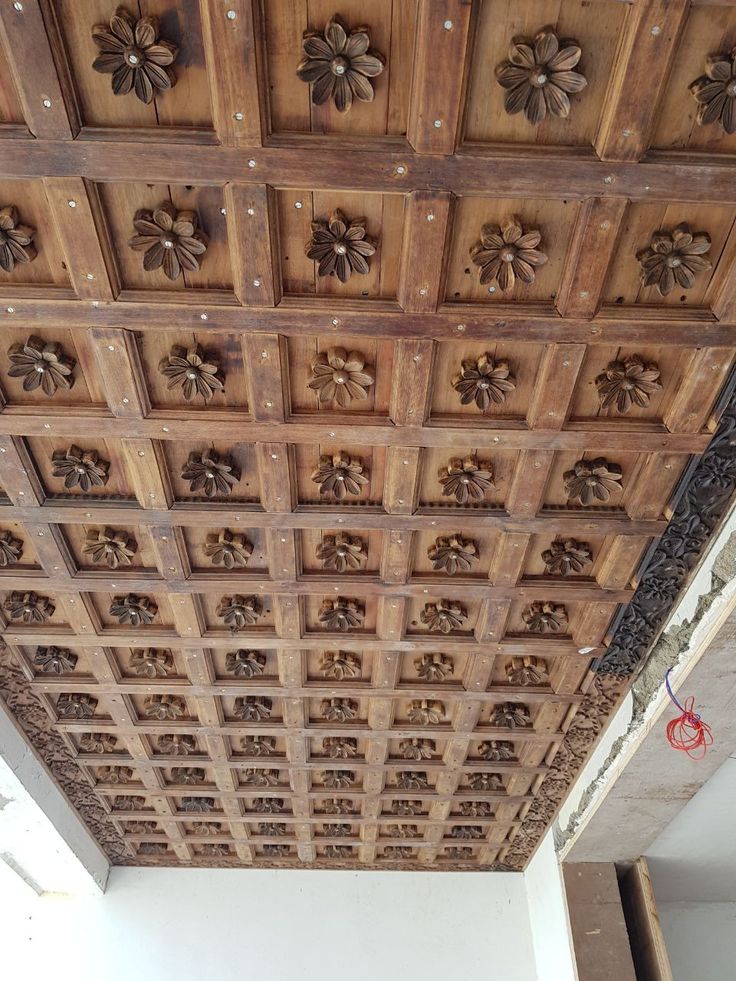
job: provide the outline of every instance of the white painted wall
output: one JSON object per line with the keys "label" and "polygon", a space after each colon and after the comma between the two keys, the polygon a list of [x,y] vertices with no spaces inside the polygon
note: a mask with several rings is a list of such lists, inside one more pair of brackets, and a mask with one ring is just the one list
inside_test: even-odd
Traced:
{"label": "white painted wall", "polygon": [[27,981],[131,981],[161,981],[166,978],[191,981],[319,981],[335,977],[350,977],[350,981],[413,978],[430,981],[476,977],[502,978],[506,981],[538,981],[523,875],[499,873],[483,874],[297,871],[120,869],[112,869],[105,896],[32,896],[25,905],[16,895],[8,908],[0,910],[2,929],[2,976]]}
{"label": "white painted wall", "polygon": [[728,981],[736,976],[736,902],[678,902],[674,903],[658,903],[658,911],[673,974],[674,981]]}
{"label": "white painted wall", "polygon": [[546,836],[529,865],[524,875],[538,981],[576,981],[577,975],[573,952],[566,900],[561,871],[554,845],[552,832]]}

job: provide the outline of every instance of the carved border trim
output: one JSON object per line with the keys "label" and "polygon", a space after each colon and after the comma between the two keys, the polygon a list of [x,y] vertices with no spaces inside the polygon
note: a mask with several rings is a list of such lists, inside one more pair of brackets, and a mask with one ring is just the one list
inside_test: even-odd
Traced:
{"label": "carved border trim", "polygon": [[600,674],[628,678],[639,668],[679,597],[687,585],[691,571],[699,562],[714,532],[724,517],[736,491],[736,396],[731,379],[728,401],[713,439],[690,475],[665,532],[650,556],[633,597],[619,619],[607,650],[597,661],[593,668]]}

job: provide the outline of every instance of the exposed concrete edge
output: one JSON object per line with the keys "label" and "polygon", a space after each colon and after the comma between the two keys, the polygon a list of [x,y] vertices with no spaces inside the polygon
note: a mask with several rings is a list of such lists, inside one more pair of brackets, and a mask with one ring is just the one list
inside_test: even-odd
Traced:
{"label": "exposed concrete edge", "polygon": [[[736,510],[734,508],[704,558],[692,582],[674,610],[629,693],[612,719],[603,739],[582,771],[553,828],[555,844],[561,860],[567,856],[627,765],[670,703],[664,684],[665,671],[672,669],[670,679],[673,691],[677,691],[698,663],[720,628],[736,606]],[[703,783],[708,778],[704,770]],[[699,789],[693,786],[692,795]]]}
{"label": "exposed concrete edge", "polygon": [[[44,891],[69,892],[91,889],[104,892],[110,867],[108,860],[64,794],[50,775],[44,763],[29,744],[0,699],[0,753],[12,773],[27,795],[27,802],[12,801],[18,805],[38,808],[45,819],[42,829],[38,830],[38,823],[30,819],[28,823],[32,829],[27,836],[31,841],[21,838],[11,852],[14,862],[27,873],[26,865],[20,852],[34,847],[34,834],[48,835],[51,839],[43,842],[60,853],[62,860],[56,867],[54,881],[40,883]],[[10,846],[3,835],[3,850]]]}

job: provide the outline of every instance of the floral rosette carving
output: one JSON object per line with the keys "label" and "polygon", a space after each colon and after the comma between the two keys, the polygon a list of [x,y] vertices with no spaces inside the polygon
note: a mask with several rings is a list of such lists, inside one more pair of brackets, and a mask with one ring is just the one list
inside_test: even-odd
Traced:
{"label": "floral rosette carving", "polygon": [[454,663],[452,658],[448,655],[440,653],[427,653],[414,660],[414,665],[418,676],[422,681],[429,682],[441,682],[447,680],[454,672]]}
{"label": "floral rosette carving", "polygon": [[516,379],[511,373],[509,362],[504,359],[496,360],[487,353],[476,359],[466,359],[462,361],[461,370],[452,380],[453,388],[459,393],[461,405],[467,405],[474,402],[480,411],[485,412],[494,404],[499,405],[505,401],[507,393],[516,389]]}
{"label": "floral rosette carving", "polygon": [[482,502],[489,490],[495,487],[493,480],[493,468],[489,462],[480,463],[475,456],[468,456],[463,459],[453,458],[446,467],[440,470],[438,479],[442,487],[442,496],[453,496],[458,504],[462,505],[475,504]]}
{"label": "floral rosette carving", "polygon": [[371,79],[381,74],[385,64],[383,56],[370,48],[370,37],[367,27],[349,29],[340,17],[336,15],[331,18],[322,32],[311,31],[305,34],[303,42],[304,57],[298,64],[296,72],[299,78],[310,85],[312,103],[318,107],[331,100],[340,114],[350,110],[355,100],[370,102],[374,100],[374,91]]}
{"label": "floral rosette carving", "polygon": [[245,568],[252,554],[253,547],[242,534],[234,533],[227,529],[223,529],[217,533],[208,534],[204,549],[204,553],[214,566],[222,566],[226,569]]}
{"label": "floral rosette carving", "polygon": [[137,544],[134,538],[127,532],[106,527],[102,529],[88,531],[82,551],[85,555],[89,555],[92,562],[97,565],[105,565],[113,569],[132,564],[132,560],[137,550]]}
{"label": "floral rosette carving", "polygon": [[311,480],[319,485],[320,495],[330,496],[339,501],[348,496],[358,496],[362,493],[362,489],[368,484],[368,475],[362,461],[358,458],[353,458],[341,451],[331,456],[327,455],[321,455],[318,467],[312,472]]}
{"label": "floral rosette carving", "polygon": [[376,245],[366,232],[366,221],[364,217],[349,219],[337,208],[330,216],[329,220],[317,219],[311,225],[312,236],[305,246],[305,253],[308,258],[317,262],[317,274],[321,277],[337,277],[341,283],[347,283],[353,274],[368,275],[370,268],[368,260],[376,251]]}
{"label": "floral rosette carving", "polygon": [[434,571],[442,571],[451,576],[457,573],[471,573],[474,562],[478,560],[478,549],[475,541],[463,538],[459,533],[448,537],[438,537],[433,545],[429,547],[427,554],[429,559],[432,563]]}
{"label": "floral rosette carving", "polygon": [[528,122],[535,126],[543,122],[548,115],[565,119],[569,117],[571,106],[569,96],[580,92],[587,84],[586,76],[575,70],[583,53],[574,40],[560,40],[555,32],[544,29],[532,39],[523,37],[514,38],[509,50],[508,58],[496,67],[496,80],[506,91],[504,107],[509,116],[523,112]]}
{"label": "floral rosette carving", "polygon": [[74,671],[78,660],[77,655],[65,648],[50,645],[38,647],[34,656],[33,663],[41,672],[60,675]]}
{"label": "floral rosette carving", "polygon": [[361,672],[361,662],[359,657],[355,654],[339,651],[331,651],[322,653],[320,663],[320,671],[324,677],[340,681],[345,679],[359,677]]}
{"label": "floral rosette carving", "polygon": [[427,626],[430,631],[438,631],[446,634],[462,628],[467,619],[467,613],[462,604],[447,600],[441,600],[436,603],[426,603],[420,615],[421,623]]}
{"label": "floral rosette carving", "polygon": [[321,561],[324,569],[333,570],[339,574],[360,570],[367,560],[367,546],[360,537],[341,532],[334,535],[324,535],[322,542],[316,547],[316,558]]}
{"label": "floral rosette carving", "polygon": [[168,356],[159,362],[159,372],[168,379],[167,390],[180,389],[186,401],[191,403],[198,395],[206,403],[210,401],[216,392],[224,392],[224,380],[218,364],[208,360],[200,345],[196,344],[189,348],[178,345],[172,347]]}
{"label": "floral rosette carving", "polygon": [[241,649],[234,652],[230,652],[226,654],[226,671],[236,677],[252,678],[263,674],[266,666],[266,656],[255,651]]}
{"label": "floral rosette carving", "polygon": [[666,296],[677,286],[685,290],[692,288],[696,278],[699,274],[710,269],[712,264],[706,256],[711,247],[711,239],[707,233],[691,233],[688,223],[681,223],[670,233],[659,231],[653,235],[649,247],[638,252],[637,258],[641,265],[640,278],[644,287],[654,286],[662,297]]}
{"label": "floral rosette carving", "polygon": [[175,281],[185,272],[199,272],[201,259],[207,248],[207,238],[200,229],[197,213],[189,210],[178,210],[169,202],[164,202],[155,210],[141,209],[136,212],[133,221],[136,234],[128,241],[131,249],[144,252],[143,271],[151,272],[161,269],[169,280]]}
{"label": "floral rosette carving", "polygon": [[373,371],[365,367],[365,359],[358,351],[347,351],[341,347],[335,347],[316,355],[311,364],[312,375],[308,382],[308,387],[317,393],[320,404],[324,402],[333,402],[337,407],[348,408],[353,401],[365,401],[368,397],[368,390],[375,382]]}
{"label": "floral rosette carving", "polygon": [[148,626],[152,624],[158,612],[158,606],[152,598],[129,593],[125,596],[118,596],[114,597],[109,609],[110,615],[116,618],[120,625],[128,625],[134,628],[138,628],[142,626]]}
{"label": "floral rosette carving", "polygon": [[53,616],[55,609],[55,605],[51,599],[31,591],[25,592],[13,591],[4,601],[4,608],[11,620],[20,621],[26,624],[42,624]]}
{"label": "floral rosette carving", "polygon": [[13,205],[0,206],[0,267],[4,272],[12,273],[17,263],[25,264],[34,260],[38,254],[33,242],[35,228],[21,224],[17,208]]}
{"label": "floral rosette carving", "polygon": [[347,632],[353,629],[358,629],[362,626],[364,619],[364,608],[355,600],[338,597],[323,600],[318,617],[319,623],[329,630],[337,630],[341,632]]}
{"label": "floral rosette carving", "polygon": [[17,538],[8,530],[0,531],[0,567],[6,568],[19,563],[23,552],[23,541]]}
{"label": "floral rosette carving", "polygon": [[149,16],[137,18],[120,5],[111,18],[108,25],[96,25],[92,31],[92,37],[100,51],[92,66],[95,71],[104,74],[110,74],[113,94],[117,96],[129,94],[131,90],[142,103],[149,104],[157,93],[168,90],[176,84],[176,75],[172,67],[178,53],[178,46],[160,36],[158,18]]}
{"label": "floral rosette carving", "polygon": [[614,360],[607,365],[606,370],[595,378],[595,382],[601,407],[605,409],[614,406],[620,414],[625,414],[634,406],[644,408],[649,405],[651,396],[662,389],[659,369],[657,363],[645,363],[639,355],[632,355],[620,360]]}
{"label": "floral rosette carving", "polygon": [[586,543],[579,542],[573,539],[555,539],[551,544],[549,549],[544,550],[541,557],[545,564],[545,572],[549,575],[556,575],[565,576],[573,574],[582,574],[588,566],[592,564],[592,552],[590,546]]}
{"label": "floral rosette carving", "polygon": [[187,462],[181,472],[181,479],[190,482],[190,493],[204,492],[206,497],[211,498],[218,495],[229,496],[233,487],[240,479],[240,470],[231,458],[227,455],[221,456],[213,450],[207,450],[200,453],[194,451],[190,453]]}
{"label": "floral rosette carving", "polygon": [[480,285],[495,283],[504,292],[511,292],[515,287],[517,280],[526,285],[533,283],[536,275],[535,269],[548,261],[548,256],[538,248],[541,242],[541,231],[534,229],[525,231],[518,216],[505,217],[500,225],[489,223],[484,225],[481,230],[480,242],[471,249],[471,261],[480,268]]}
{"label": "floral rosette carving", "polygon": [[603,504],[608,502],[613,494],[621,491],[622,472],[621,467],[616,464],[612,464],[603,458],[598,458],[591,460],[581,460],[576,462],[572,470],[566,471],[563,475],[564,487],[569,504],[579,504],[585,507],[598,502]]}
{"label": "floral rosette carving", "polygon": [[[66,355],[58,342],[46,342],[32,334],[25,343],[15,343],[8,349],[8,357],[10,364],[8,371],[9,376],[23,379],[22,387],[24,391],[33,391],[39,388],[48,397],[54,396],[59,389],[70,390],[74,384],[74,371],[77,361]],[[2,256],[1,229],[0,224],[0,256]]]}
{"label": "floral rosette carving", "polygon": [[536,633],[564,633],[568,625],[568,615],[565,606],[548,601],[534,601],[522,610],[522,618],[528,631]]}
{"label": "floral rosette carving", "polygon": [[59,450],[53,452],[52,457],[53,476],[63,478],[65,489],[72,489],[78,487],[85,493],[89,493],[94,487],[103,487],[108,483],[110,463],[100,458],[96,450],[83,450],[73,444],[67,451]]}
{"label": "floral rosette carving", "polygon": [[152,679],[160,677],[166,677],[175,673],[172,651],[152,648],[132,649],[129,661],[129,669],[138,676]]}
{"label": "floral rosette carving", "polygon": [[216,614],[232,632],[255,626],[262,614],[263,608],[261,601],[255,595],[245,596],[237,595],[223,597],[217,607]]}

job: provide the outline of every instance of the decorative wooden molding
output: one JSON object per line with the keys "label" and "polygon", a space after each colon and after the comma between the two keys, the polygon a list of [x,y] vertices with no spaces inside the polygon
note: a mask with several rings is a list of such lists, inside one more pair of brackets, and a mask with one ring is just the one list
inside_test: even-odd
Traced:
{"label": "decorative wooden molding", "polygon": [[317,272],[320,277],[336,276],[342,283],[346,283],[353,274],[366,275],[369,271],[368,259],[376,252],[376,244],[366,233],[366,218],[349,219],[337,208],[328,219],[315,219],[312,223],[312,235],[305,247],[306,257],[318,263]]}
{"label": "decorative wooden molding", "polygon": [[636,253],[641,266],[640,278],[644,287],[654,286],[662,297],[667,296],[676,285],[685,290],[692,288],[697,275],[711,268],[711,262],[706,256],[711,246],[710,236],[705,232],[691,233],[687,223],[682,223],[669,232],[659,231],[653,234],[649,247]]}
{"label": "decorative wooden molding", "polygon": [[497,286],[504,292],[512,292],[517,280],[530,285],[535,279],[535,268],[547,262],[548,256],[538,249],[542,236],[538,230],[524,229],[519,218],[514,215],[505,217],[500,225],[486,224],[481,229],[480,241],[471,249],[472,262],[480,268],[480,284],[485,285],[490,283],[489,292],[495,292]]}
{"label": "decorative wooden molding", "polygon": [[200,268],[201,258],[207,250],[207,239],[199,227],[199,219],[195,212],[187,210],[177,210],[169,201],[164,201],[155,210],[141,209],[136,212],[133,222],[136,233],[129,241],[129,245],[134,251],[144,251],[143,268],[147,273],[161,269],[169,280],[175,281],[186,271],[197,272]]}
{"label": "decorative wooden molding", "polygon": [[141,102],[148,104],[153,101],[154,96],[173,87],[176,83],[176,74],[172,67],[178,53],[178,47],[171,42],[159,36],[158,21],[157,17],[145,17],[137,18],[120,5],[111,17],[109,25],[96,25],[92,30],[92,38],[99,48],[99,53],[92,66],[96,72],[111,75],[112,92],[117,96],[127,94],[132,91]]}
{"label": "decorative wooden molding", "polygon": [[308,32],[303,40],[304,57],[299,63],[296,70],[297,76],[311,86],[311,102],[318,107],[331,99],[339,113],[344,113],[350,110],[355,100],[369,102],[374,100],[373,85],[370,80],[383,72],[385,64],[384,56],[370,48],[370,35],[367,28],[350,29],[336,13],[329,21],[322,32]]}
{"label": "decorative wooden molding", "polygon": [[577,69],[583,50],[572,40],[561,41],[553,30],[543,30],[533,38],[513,38],[509,53],[509,60],[502,61],[496,68],[496,80],[506,91],[504,107],[509,115],[523,112],[528,122],[536,127],[549,115],[564,118],[569,116],[571,107],[569,95],[581,92],[587,84],[587,78]]}

